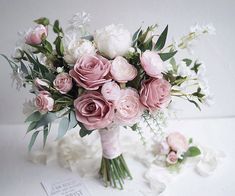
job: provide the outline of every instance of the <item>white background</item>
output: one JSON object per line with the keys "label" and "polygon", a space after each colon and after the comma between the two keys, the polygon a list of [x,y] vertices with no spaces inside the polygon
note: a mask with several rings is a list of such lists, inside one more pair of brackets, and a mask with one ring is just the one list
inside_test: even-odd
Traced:
{"label": "white background", "polygon": [[[106,0],[93,1],[89,0],[84,1],[80,0],[49,0],[23,0],[19,1],[7,0],[0,0],[0,52],[9,55],[13,52],[14,44],[17,40],[17,31],[26,29],[33,25],[32,20],[40,17],[45,16],[53,20],[59,18],[64,26],[67,20],[75,13],[79,11],[85,11],[91,14],[92,18],[91,24],[92,30],[113,23],[123,23],[133,33],[144,21],[146,25],[158,23],[162,30],[166,24],[169,24],[169,32],[168,41],[170,42],[174,34],[175,39],[188,32],[190,26],[196,23],[202,24],[213,23],[217,30],[217,36],[208,36],[199,41],[195,49],[194,55],[204,61],[207,67],[208,79],[215,98],[215,104],[210,108],[204,108],[203,112],[199,112],[189,104],[179,105],[185,110],[179,115],[182,117],[192,118],[197,117],[228,117],[235,116],[235,86],[234,88],[235,78],[234,51],[235,38],[234,34],[235,30],[234,20],[235,16],[235,1],[229,0],[199,0],[195,1],[191,0],[174,1],[166,0],[162,1],[158,0],[134,0],[136,1],[120,0],[116,1]],[[22,123],[24,118],[22,111],[22,104],[26,98],[30,98],[27,89],[22,89],[20,93],[11,87],[10,73],[11,71],[6,61],[0,58],[0,124]]]}

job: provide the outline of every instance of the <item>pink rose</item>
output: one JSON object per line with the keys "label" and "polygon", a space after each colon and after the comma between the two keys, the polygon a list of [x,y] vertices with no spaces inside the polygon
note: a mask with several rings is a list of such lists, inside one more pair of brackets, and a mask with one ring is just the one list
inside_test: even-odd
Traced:
{"label": "pink rose", "polygon": [[122,83],[126,83],[126,82],[134,79],[137,75],[137,69],[132,65],[128,63],[126,59],[120,56],[119,56],[115,58],[112,63],[110,72],[113,77],[113,79],[117,81],[118,82]]}
{"label": "pink rose", "polygon": [[167,107],[171,100],[170,92],[171,90],[171,86],[169,82],[164,79],[161,79],[151,78],[142,82],[142,86],[140,92],[140,99],[143,105],[147,107],[150,111],[153,111],[160,108],[164,108]]}
{"label": "pink rose", "polygon": [[35,100],[35,105],[40,112],[46,112],[51,111],[53,110],[54,102],[53,98],[52,98],[50,93],[46,91],[40,91]]}
{"label": "pink rose", "polygon": [[77,120],[81,122],[88,130],[99,129],[104,128],[111,124],[114,116],[114,109],[113,104],[107,101],[99,92],[93,91],[88,91],[77,98],[74,102],[75,111]]}
{"label": "pink rose", "polygon": [[109,101],[115,101],[119,99],[121,92],[119,85],[115,82],[111,81],[113,82],[108,82],[103,85],[101,89],[101,92],[102,94],[105,98],[106,99]]}
{"label": "pink rose", "polygon": [[43,25],[39,24],[41,25],[37,25],[34,29],[30,29],[26,34],[25,38],[25,42],[28,44],[38,45],[41,44],[43,36],[47,37],[48,33],[47,28]]}
{"label": "pink rose", "polygon": [[143,112],[144,108],[142,104],[140,103],[139,98],[137,91],[131,88],[121,89],[121,96],[119,100],[115,103],[116,112],[115,114],[116,120],[117,122],[122,124],[123,125],[132,125],[137,122],[139,121],[139,119]]}
{"label": "pink rose", "polygon": [[69,75],[76,81],[77,85],[82,87],[88,90],[96,90],[103,84],[108,81],[110,81],[111,80],[106,78],[110,70],[111,63],[106,59],[101,56],[98,55],[94,56],[85,55],[80,58],[76,63],[73,69],[69,71]]}
{"label": "pink rose", "polygon": [[163,62],[160,57],[158,53],[154,51],[151,51],[147,50],[142,54],[140,58],[141,64],[143,68],[147,74],[148,75],[152,77],[158,78],[162,78],[162,74],[161,73],[163,70]]}
{"label": "pink rose", "polygon": [[45,88],[43,87],[49,88],[48,82],[47,84],[45,81],[44,81],[38,78],[35,78],[34,83],[36,87],[40,90],[43,90]]}
{"label": "pink rose", "polygon": [[68,75],[70,74],[65,73],[61,73],[59,74],[58,74],[53,82],[55,89],[57,89],[61,94],[65,94],[71,90],[72,88],[72,78]]}
{"label": "pink rose", "polygon": [[173,151],[171,151],[168,155],[166,161],[168,162],[166,163],[172,164],[176,164],[178,160],[177,154]]}
{"label": "pink rose", "polygon": [[168,145],[169,145],[171,149],[177,152],[179,151],[180,152],[185,152],[189,149],[188,148],[189,145],[187,140],[181,133],[177,132],[172,132],[174,133],[170,133],[167,138]]}

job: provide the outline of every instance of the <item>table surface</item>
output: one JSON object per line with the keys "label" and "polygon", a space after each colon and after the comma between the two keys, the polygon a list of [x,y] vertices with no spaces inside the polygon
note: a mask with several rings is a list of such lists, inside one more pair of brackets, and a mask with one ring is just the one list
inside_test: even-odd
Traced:
{"label": "table surface", "polygon": [[[235,161],[235,118],[229,118],[221,119],[196,119],[174,120],[170,121],[167,130],[177,130],[183,132],[186,136],[191,137],[198,141],[202,144],[215,149],[221,150],[226,153],[226,157],[218,167],[215,173],[208,177],[202,177],[198,175],[192,170],[185,170],[181,173],[168,185],[167,189],[164,193],[165,196],[173,196],[177,195],[184,196],[192,196],[196,195],[205,196],[211,195],[216,196],[230,196],[235,195],[235,169],[234,165]],[[62,179],[79,175],[73,173],[67,169],[62,168],[56,163],[48,165],[34,164],[28,160],[27,147],[29,140],[28,136],[25,138],[25,133],[26,125],[0,125],[1,134],[0,141],[0,196],[47,196],[40,183],[45,179],[52,180]],[[89,188],[92,195],[100,195],[104,196],[112,194],[112,196],[129,195],[140,196],[144,194],[139,191],[139,187],[143,187],[143,191],[146,185],[141,182],[141,175],[144,169],[142,165],[136,161],[127,160],[134,176],[134,180],[125,182],[125,190],[121,191],[117,190],[104,188],[98,179],[92,178],[85,178],[84,181]]]}

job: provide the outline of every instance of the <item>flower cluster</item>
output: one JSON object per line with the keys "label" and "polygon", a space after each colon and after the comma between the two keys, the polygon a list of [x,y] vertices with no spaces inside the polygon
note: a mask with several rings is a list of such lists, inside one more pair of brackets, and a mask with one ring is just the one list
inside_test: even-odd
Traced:
{"label": "flower cluster", "polygon": [[[80,135],[84,136],[96,129],[101,129],[116,124],[124,126],[129,126],[134,129],[142,116],[148,114],[150,115],[167,108],[175,96],[183,98],[194,104],[199,108],[199,103],[205,102],[207,96],[200,80],[203,71],[201,63],[187,58],[180,59],[178,64],[175,57],[177,53],[173,43],[165,47],[168,30],[168,26],[159,34],[156,24],[145,29],[139,28],[133,35],[122,25],[110,25],[90,33],[87,30],[89,20],[89,14],[81,13],[75,15],[70,21],[70,26],[64,31],[58,20],[51,24],[48,18],[40,18],[35,21],[37,25],[27,31],[23,37],[23,45],[17,45],[16,52],[12,61],[6,57],[14,72],[23,77],[23,85],[28,84],[32,86],[31,93],[35,94],[35,101],[36,110],[25,120],[30,123],[27,133],[36,130],[32,136],[33,144],[42,126],[45,141],[50,125],[56,118],[62,118],[58,135],[63,136],[67,130],[77,125],[81,126]],[[168,161],[173,163],[178,150],[186,151],[187,142],[182,139],[180,144],[185,144],[182,149],[174,149],[171,143],[171,136],[169,136],[168,143],[172,150],[168,156]],[[185,36],[184,40],[190,40],[197,35],[207,32],[212,28],[207,27],[202,30],[198,28],[194,29],[197,33],[191,31],[189,37]],[[51,32],[51,25],[56,37],[50,41],[48,36]],[[192,91],[186,93],[184,89]],[[181,43],[179,47],[184,48]]]}
{"label": "flower cluster", "polygon": [[199,148],[191,145],[192,141],[192,139],[191,139],[188,141],[185,136],[178,132],[173,132],[169,134],[160,142],[158,144],[157,142],[156,151],[155,153],[159,156],[163,156],[163,158],[162,160],[169,166],[176,165],[181,163],[188,157],[192,157],[200,155],[201,153]]}

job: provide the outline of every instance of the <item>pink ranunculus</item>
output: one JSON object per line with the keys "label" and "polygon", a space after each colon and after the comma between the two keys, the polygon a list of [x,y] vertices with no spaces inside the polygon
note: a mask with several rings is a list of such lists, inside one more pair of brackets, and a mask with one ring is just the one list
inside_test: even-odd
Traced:
{"label": "pink ranunculus", "polygon": [[47,91],[40,91],[35,100],[35,105],[40,112],[45,112],[52,111],[53,109],[54,104],[54,100],[51,96],[51,94]]}
{"label": "pink ranunculus", "polygon": [[82,123],[89,130],[105,128],[106,127],[112,123],[114,115],[114,108],[112,103],[107,101],[99,92],[93,91],[88,91],[77,98],[74,102],[75,111],[77,120]]}
{"label": "pink ranunculus", "polygon": [[164,79],[151,78],[142,82],[142,86],[140,92],[140,100],[144,106],[146,106],[150,111],[154,111],[154,110],[167,107],[171,100],[170,92],[171,90],[171,86],[169,82]]}
{"label": "pink ranunculus", "polygon": [[169,134],[167,138],[168,145],[169,145],[171,149],[177,152],[186,152],[188,149],[189,145],[187,139],[186,140],[185,136],[178,132],[173,132]]}
{"label": "pink ranunculus", "polygon": [[136,90],[131,88],[121,89],[121,95],[118,101],[116,101],[115,105],[116,111],[115,116],[116,122],[117,122],[123,125],[132,125],[137,122],[139,121],[139,119],[143,112],[144,108],[142,104],[141,104],[139,100],[139,96]]}
{"label": "pink ranunculus", "polygon": [[126,83],[126,82],[134,79],[137,75],[137,69],[132,65],[128,63],[126,59],[120,56],[119,56],[115,58],[112,63],[110,72],[113,77],[114,80],[121,83]]}
{"label": "pink ranunculus", "polygon": [[116,82],[112,81],[110,82],[108,82],[103,85],[101,89],[101,92],[102,94],[105,98],[106,99],[109,101],[115,101],[119,99],[121,92],[119,85]]}
{"label": "pink ranunculus", "polygon": [[140,58],[141,64],[143,68],[147,74],[148,75],[155,78],[162,78],[163,66],[163,62],[160,57],[158,53],[154,51],[151,51],[147,50],[142,54]]}
{"label": "pink ranunculus", "polygon": [[47,28],[43,25],[39,24],[41,25],[37,25],[34,29],[30,29],[26,34],[25,38],[25,42],[28,44],[38,45],[41,44],[43,36],[47,37],[48,36],[48,32]]}
{"label": "pink ranunculus", "polygon": [[66,94],[68,92],[72,89],[72,78],[68,75],[70,74],[66,73],[62,72],[63,73],[58,74],[53,82],[53,84],[55,88],[56,89],[62,94]]}
{"label": "pink ranunculus", "polygon": [[168,155],[166,159],[166,160],[168,164],[172,164],[172,165],[177,163],[178,159],[177,154],[173,151],[171,151]]}
{"label": "pink ranunculus", "polygon": [[106,82],[111,80],[109,79],[108,78],[108,74],[110,70],[111,64],[109,61],[101,56],[97,55],[94,56],[86,55],[80,58],[75,64],[73,69],[69,71],[69,75],[76,81],[77,85],[82,87],[88,90],[96,90]]}
{"label": "pink ranunculus", "polygon": [[42,80],[38,78],[35,78],[34,82],[35,86],[40,90],[43,90],[45,88],[43,87],[49,88],[49,84]]}

